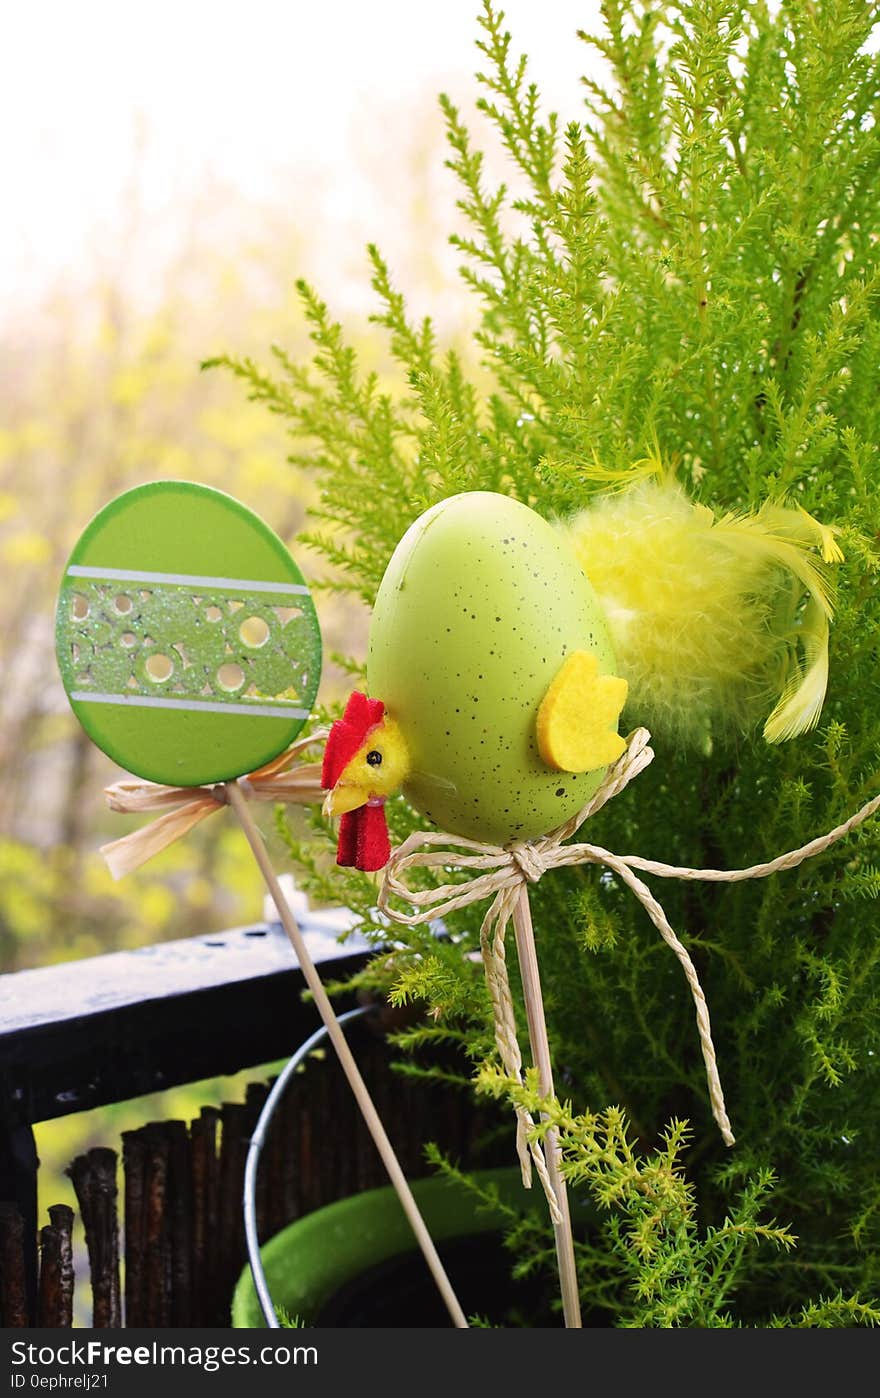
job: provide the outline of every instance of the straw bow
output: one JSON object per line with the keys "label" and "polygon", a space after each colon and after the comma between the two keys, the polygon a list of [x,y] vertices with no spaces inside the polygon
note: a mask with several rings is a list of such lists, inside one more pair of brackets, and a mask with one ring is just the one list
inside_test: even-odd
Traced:
{"label": "straw bow", "polygon": [[[129,814],[162,811],[158,818],[145,826],[100,848],[114,878],[118,879],[140,866],[227,804],[227,783],[195,787],[176,787],[129,779],[120,781],[105,789],[106,802],[113,811]],[[301,752],[326,740],[328,729],[322,728],[297,741],[270,762],[247,776],[238,779],[238,787],[252,800],[298,804],[312,804],[323,799],[320,763],[298,763]]]}
{"label": "straw bow", "polygon": [[[549,869],[599,863],[619,877],[633,892],[681,964],[693,998],[713,1115],[727,1146],[735,1141],[724,1103],[706,1000],[691,958],[668,921],[662,906],[635,870],[665,878],[725,882],[762,878],[797,865],[824,851],[874,814],[880,806],[878,795],[834,830],[773,860],[744,869],[720,870],[673,866],[632,855],[619,855],[590,843],[566,844],[582,825],[653,761],[649,731],[639,727],[627,738],[627,748],[586,806],[568,821],[537,840],[500,847],[439,832],[416,832],[391,854],[378,900],[380,909],[394,922],[410,926],[436,919],[485,899],[493,899],[481,925],[480,942],[493,1011],[496,1046],[506,1075],[522,1083],[522,1066],[505,958],[505,934],[523,886],[537,882]],[[523,1108],[517,1108],[517,1145],[525,1184],[534,1163],[547,1192],[546,1167],[540,1147],[534,1143],[533,1120]],[[410,889],[404,876],[412,868],[464,870],[471,875],[467,880],[424,889]],[[410,914],[391,905],[395,898],[415,909]],[[552,1212],[557,1209],[555,1199],[547,1193]]]}

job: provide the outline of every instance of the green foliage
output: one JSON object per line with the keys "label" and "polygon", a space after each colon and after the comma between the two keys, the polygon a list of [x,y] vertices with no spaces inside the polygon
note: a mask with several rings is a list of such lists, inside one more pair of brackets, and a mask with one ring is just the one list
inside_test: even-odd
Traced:
{"label": "green foliage", "polygon": [[760,1217],[775,1180],[770,1169],[759,1170],[741,1192],[732,1209],[717,1226],[700,1226],[693,1187],[686,1179],[680,1157],[687,1138],[686,1123],[672,1121],[658,1150],[640,1154],[634,1149],[624,1114],[616,1107],[574,1117],[569,1105],[538,1097],[533,1078],[524,1088],[505,1079],[489,1066],[480,1073],[479,1084],[485,1091],[521,1103],[544,1118],[534,1134],[541,1139],[552,1124],[565,1144],[565,1175],[572,1185],[588,1189],[597,1208],[597,1224],[589,1244],[579,1244],[578,1268],[585,1296],[611,1307],[621,1325],[637,1327],[729,1327],[736,1323],[727,1307],[742,1278],[752,1244],[767,1243],[786,1251],[797,1243],[790,1231]]}
{"label": "green foliage", "polygon": [[287,1329],[306,1328],[305,1323],[299,1315],[291,1315],[283,1306],[276,1306],[275,1309],[280,1328]]}
{"label": "green foliage", "polygon": [[[605,61],[604,77],[585,80],[586,120],[559,130],[513,51],[500,14],[487,3],[480,19],[482,115],[507,155],[513,188],[492,184],[482,152],[455,106],[441,100],[459,194],[461,271],[480,311],[471,349],[453,354],[438,347],[430,321],[415,324],[378,251],[370,249],[377,324],[402,381],[394,388],[363,372],[343,330],[311,287],[301,287],[315,351],[307,366],[276,348],[271,371],[245,359],[224,361],[294,435],[296,464],[316,478],[320,493],[311,540],[338,568],[336,585],[370,602],[398,537],[424,507],[462,488],[502,490],[552,518],[614,485],[643,457],[660,454],[699,500],[726,509],[788,500],[841,527],[844,552],[826,709],[818,732],[776,749],[754,740],[688,759],[660,745],[652,770],[596,817],[589,838],[608,847],[693,866],[744,866],[797,846],[840,822],[880,787],[880,713],[877,684],[880,390],[878,57],[869,50],[878,7],[856,0],[694,0],[603,0],[604,33],[583,41]],[[690,1000],[677,965],[620,882],[583,868],[548,875],[532,893],[556,1080],[575,1104],[544,1103],[561,1132],[572,1189],[594,1201],[598,1222],[578,1255],[585,1302],[598,1298],[619,1326],[873,1325],[880,1282],[880,942],[874,928],[880,837],[876,822],[793,873],[728,887],[664,886],[664,906],[699,966],[738,1144],[727,1153],[710,1118]],[[508,1100],[524,1090],[500,1079],[491,1063],[487,998],[472,963],[479,913],[456,916],[448,945],[431,944],[423,931],[395,929],[404,949],[370,969],[368,979],[432,1007],[426,1029],[408,1033],[407,1046],[457,1034],[480,1067],[479,1086]],[[381,939],[370,878],[332,870],[328,832],[316,816],[312,839],[292,846],[318,894],[346,899]],[[544,1225],[516,1231],[518,1266],[542,1265],[551,1243]],[[415,816],[399,801],[388,806],[395,840],[415,827]]]}

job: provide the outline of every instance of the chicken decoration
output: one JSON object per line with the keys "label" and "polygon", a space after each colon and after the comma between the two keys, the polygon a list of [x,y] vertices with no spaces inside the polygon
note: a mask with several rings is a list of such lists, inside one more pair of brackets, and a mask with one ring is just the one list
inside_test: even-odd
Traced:
{"label": "chicken decoration", "polygon": [[[347,754],[351,723],[348,709],[328,744],[328,814],[343,814],[402,788],[412,805],[444,830],[501,844],[542,834],[582,807],[599,783],[602,770],[624,750],[615,727],[627,688],[614,673],[614,654],[600,604],[575,557],[547,522],[519,502],[484,491],[446,499],[416,521],[396,549],[377,595],[372,618],[367,672],[370,691],[381,703],[358,751],[333,781],[332,764],[337,742]],[[348,829],[342,826],[339,855],[347,863],[351,854]]]}
{"label": "chicken decoration", "polygon": [[[684,871],[568,842],[586,818],[653,758],[645,728],[624,739],[617,730],[621,714],[651,725],[663,742],[709,750],[716,736],[751,731],[763,718],[768,743],[792,738],[817,723],[826,693],[832,594],[828,565],[842,559],[832,531],[801,510],[769,505],[751,515],[716,514],[689,499],[678,484],[654,466],[625,491],[600,497],[594,507],[555,527],[519,502],[491,492],[469,492],[441,501],[414,522],[396,548],[375,598],[366,674],[371,697],[355,692],[328,738],[322,777],[325,815],[340,817],[338,864],[385,873],[378,906],[397,922],[414,924],[492,896],[481,932],[481,950],[494,1013],[496,1046],[507,1076],[521,1081],[521,1061],[505,964],[504,929],[514,923],[532,1055],[544,1099],[554,1091],[527,887],[551,867],[585,861],[603,863],[629,884],[685,971],[693,995],[713,1111],[727,1145],[734,1143],[718,1075],[705,998],[689,955],[635,868],[670,877],[760,877],[810,856],[816,844],[749,871]],[[546,1129],[540,1149],[529,1113],[517,1106],[517,1143],[526,1184],[537,1167],[553,1219],[566,1326],[580,1325],[573,1241],[555,1134]],[[442,833],[414,835],[392,853],[385,824],[384,803],[397,790]],[[411,890],[400,877],[411,866],[442,869],[482,870],[468,886],[443,884],[431,891]],[[852,821],[824,838],[830,843],[852,828]],[[402,914],[390,899],[407,901],[415,911]]]}
{"label": "chicken decoration", "polygon": [[367,871],[377,871],[387,864],[390,854],[390,842],[383,808],[388,795],[400,786],[407,773],[405,753],[397,726],[384,716],[384,704],[356,692],[350,696],[343,718],[332,726],[325,748],[322,771],[322,787],[332,788],[331,813],[340,816],[337,863]]}
{"label": "chicken decoration", "polygon": [[779,742],[813,727],[822,708],[828,676],[828,630],[832,606],[828,564],[842,558],[832,532],[802,510],[768,506],[752,515],[715,515],[667,478],[601,497],[598,505],[555,528],[518,501],[489,492],[471,492],[442,501],[419,518],[399,542],[379,589],[373,613],[367,671],[371,699],[356,693],[330,735],[323,772],[327,815],[341,815],[338,863],[376,872],[388,861],[383,804],[398,789],[420,813],[446,831],[500,845],[543,835],[582,808],[606,770],[625,750],[616,726],[622,710],[667,743],[709,749],[715,737],[750,731],[765,717],[764,737]]}

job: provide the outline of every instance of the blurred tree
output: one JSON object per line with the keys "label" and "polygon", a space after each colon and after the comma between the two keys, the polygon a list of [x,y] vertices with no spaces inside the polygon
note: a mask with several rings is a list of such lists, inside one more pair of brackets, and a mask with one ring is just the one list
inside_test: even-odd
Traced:
{"label": "blurred tree", "polygon": [[[5,565],[7,621],[0,644],[0,858],[0,964],[5,968],[188,933],[241,916],[241,895],[247,895],[250,916],[258,904],[258,882],[218,828],[202,834],[122,885],[114,885],[96,852],[99,832],[124,833],[125,822],[104,815],[99,792],[116,770],[93,746],[73,719],[59,684],[54,658],[53,614],[56,589],[69,550],[90,517],[112,496],[140,482],[161,477],[189,477],[227,489],[252,503],[288,541],[297,533],[310,488],[286,470],[284,438],[275,425],[240,403],[216,377],[198,373],[199,359],[226,336],[278,329],[298,334],[282,279],[285,262],[279,248],[231,262],[187,247],[154,289],[153,305],[142,305],[120,271],[83,290],[56,295],[29,324],[14,326],[0,346],[0,370],[7,385],[5,422],[0,439],[0,557]],[[330,633],[341,621],[338,604],[323,621]],[[285,249],[297,241],[288,227],[275,231]]]}
{"label": "blurred tree", "polygon": [[[5,389],[0,441],[0,558],[6,580],[7,621],[0,639],[0,971],[189,933],[253,917],[261,896],[259,882],[220,819],[121,884],[114,885],[95,850],[136,823],[105,812],[100,791],[119,772],[89,741],[70,714],[54,661],[54,602],[65,558],[90,517],[114,495],[141,482],[163,477],[188,477],[230,491],[252,506],[292,545],[318,488],[287,465],[289,446],[283,426],[246,402],[222,376],[199,373],[200,361],[228,346],[256,348],[270,339],[305,349],[308,330],[292,285],[294,269],[322,262],[324,228],[347,192],[309,183],[307,206],[293,176],[292,213],[285,204],[245,207],[237,193],[209,179],[176,209],[170,253],[143,204],[150,134],[144,124],[133,136],[130,174],[122,194],[115,238],[97,241],[93,255],[40,305],[0,328],[0,373]],[[462,294],[449,295],[452,272],[431,197],[441,132],[426,116],[429,104],[410,115],[404,148],[405,179],[378,157],[396,113],[390,101],[361,117],[367,180],[388,192],[390,222],[407,230],[409,283],[416,297],[446,293],[451,320]],[[332,699],[342,682],[331,653],[362,648],[366,615],[362,606],[330,589],[317,594],[325,645],[324,700]],[[381,377],[399,379],[399,369],[372,337],[364,336],[364,355]],[[334,285],[337,304],[360,311],[360,281],[343,268]],[[311,580],[333,580],[334,568],[300,542],[294,550]]]}

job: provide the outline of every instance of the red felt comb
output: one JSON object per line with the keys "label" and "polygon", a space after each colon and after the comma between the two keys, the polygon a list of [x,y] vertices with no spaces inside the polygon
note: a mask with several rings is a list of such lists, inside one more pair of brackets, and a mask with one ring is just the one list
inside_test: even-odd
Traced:
{"label": "red felt comb", "polygon": [[322,789],[330,789],[335,785],[345,767],[363,744],[369,731],[383,721],[384,705],[382,701],[369,699],[362,692],[354,691],[349,698],[342,718],[332,725],[325,747],[322,769]]}

